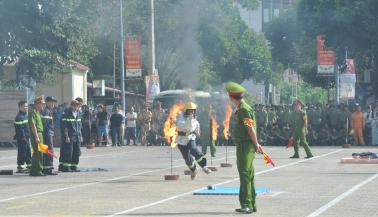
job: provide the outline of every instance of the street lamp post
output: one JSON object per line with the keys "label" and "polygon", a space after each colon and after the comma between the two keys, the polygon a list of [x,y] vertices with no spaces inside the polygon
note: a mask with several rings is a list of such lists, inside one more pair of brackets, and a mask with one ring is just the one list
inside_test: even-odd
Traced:
{"label": "street lamp post", "polygon": [[125,86],[124,71],[124,39],[123,32],[122,7],[122,0],[120,0],[120,38],[120,45],[121,43],[120,53],[121,59],[120,64],[121,82],[121,89],[122,109],[125,110],[125,89],[124,84]]}

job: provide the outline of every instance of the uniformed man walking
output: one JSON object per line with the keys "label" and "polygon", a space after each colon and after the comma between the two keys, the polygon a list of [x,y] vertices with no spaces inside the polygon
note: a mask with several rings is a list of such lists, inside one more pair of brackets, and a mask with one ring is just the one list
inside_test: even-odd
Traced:
{"label": "uniformed man walking", "polygon": [[234,82],[229,82],[226,86],[229,95],[229,99],[231,102],[237,109],[235,113],[235,123],[232,136],[236,145],[237,165],[238,173],[239,171],[240,185],[239,200],[241,207],[235,210],[236,212],[249,213],[257,211],[254,174],[254,170],[253,161],[255,157],[255,152],[262,155],[263,150],[257,139],[256,127],[254,111],[243,99],[243,95],[245,91],[244,87]]}
{"label": "uniformed man walking", "polygon": [[[52,152],[54,152],[53,147],[54,128],[53,117],[53,113],[54,103],[57,102],[52,96],[49,96],[45,98],[46,106],[43,110],[41,114],[44,130],[43,132],[43,136],[44,144],[48,146],[48,149]],[[52,170],[54,169],[53,162],[53,157],[49,155],[45,154],[43,154],[43,173],[49,175],[55,175],[59,174],[55,172]]]}
{"label": "uniformed man walking", "polygon": [[312,158],[313,156],[311,152],[310,148],[306,140],[306,135],[308,134],[307,121],[307,117],[306,112],[302,110],[302,102],[298,100],[295,100],[293,104],[294,106],[294,128],[293,137],[294,149],[295,153],[294,154],[291,158],[299,158],[299,144],[301,144],[305,150],[305,151],[307,155],[308,156],[304,157],[305,159]]}
{"label": "uniformed man walking", "polygon": [[71,102],[71,106],[70,110],[65,112],[62,117],[62,128],[64,135],[64,141],[62,141],[62,147],[60,155],[60,164],[62,172],[81,172],[77,167],[81,153],[80,146],[80,142],[82,141],[81,128],[81,121],[80,112],[78,111],[79,107],[79,103],[76,99]]}
{"label": "uniformed man walking", "polygon": [[43,153],[39,151],[38,150],[38,144],[44,142],[43,139],[43,125],[41,116],[40,112],[41,112],[43,108],[45,103],[43,94],[42,96],[38,97],[34,100],[34,110],[29,113],[28,116],[28,120],[29,126],[32,132],[30,136],[32,148],[33,148],[32,163],[30,174],[30,176],[46,176],[46,174],[42,173],[43,169]]}
{"label": "uniformed man walking", "polygon": [[[18,103],[19,111],[14,121],[14,125],[16,133],[15,138],[17,141],[18,146],[17,159],[17,173],[31,172],[30,171],[30,170],[32,163],[31,154],[31,150],[29,140],[30,137],[28,123],[28,117],[27,113],[28,109],[28,105],[26,101],[21,101]],[[24,166],[26,162],[26,169],[24,169]]]}

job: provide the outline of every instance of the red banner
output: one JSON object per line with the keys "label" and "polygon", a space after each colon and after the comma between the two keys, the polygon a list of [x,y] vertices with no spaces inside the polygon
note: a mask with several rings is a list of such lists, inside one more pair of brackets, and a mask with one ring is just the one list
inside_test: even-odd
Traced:
{"label": "red banner", "polygon": [[334,72],[334,53],[332,49],[330,48],[325,48],[324,45],[323,35],[318,35],[317,40],[317,48],[318,52],[317,56],[318,74],[333,74]]}
{"label": "red banner", "polygon": [[126,77],[142,77],[142,69],[141,48],[141,43],[140,39],[129,39],[131,40],[126,40],[125,45],[125,53]]}

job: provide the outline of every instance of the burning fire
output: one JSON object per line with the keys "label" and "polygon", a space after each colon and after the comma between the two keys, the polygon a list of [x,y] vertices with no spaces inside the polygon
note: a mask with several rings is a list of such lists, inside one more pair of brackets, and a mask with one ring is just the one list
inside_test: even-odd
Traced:
{"label": "burning fire", "polygon": [[229,132],[229,126],[230,118],[232,114],[232,109],[230,104],[226,104],[225,106],[226,116],[225,114],[225,119],[222,123],[224,127],[223,133],[224,135],[225,140],[228,140]]}
{"label": "burning fire", "polygon": [[169,115],[165,123],[164,124],[164,133],[166,141],[169,143],[172,148],[176,146],[177,145],[174,141],[177,135],[177,131],[176,122],[177,115],[181,113],[185,105],[185,104],[181,102],[177,104],[174,104],[169,113]]}
{"label": "burning fire", "polygon": [[217,136],[219,125],[218,125],[216,120],[215,117],[211,117],[211,125],[212,135],[211,133],[212,137],[212,141],[216,141],[217,140]]}

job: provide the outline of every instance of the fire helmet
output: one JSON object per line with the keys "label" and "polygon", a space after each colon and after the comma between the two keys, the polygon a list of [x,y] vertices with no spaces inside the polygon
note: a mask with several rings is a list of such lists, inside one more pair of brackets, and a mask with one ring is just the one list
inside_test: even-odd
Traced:
{"label": "fire helmet", "polygon": [[196,110],[197,106],[197,105],[192,102],[187,102],[189,103],[186,103],[183,109],[184,111],[185,112],[190,109]]}

